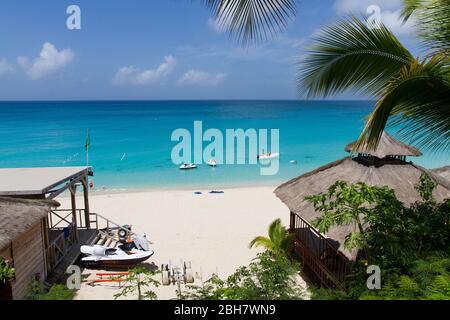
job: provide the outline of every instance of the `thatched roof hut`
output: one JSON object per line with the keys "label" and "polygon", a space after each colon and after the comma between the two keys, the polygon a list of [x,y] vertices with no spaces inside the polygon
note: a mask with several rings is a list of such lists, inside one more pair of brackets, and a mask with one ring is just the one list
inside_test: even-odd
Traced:
{"label": "thatched roof hut", "polygon": [[434,173],[440,176],[449,181],[450,181],[450,166],[443,166],[445,167],[438,168],[431,170]]}
{"label": "thatched roof hut", "polygon": [[[420,151],[399,141],[384,133],[376,150],[369,150],[365,148],[356,151],[357,153],[314,170],[283,184],[276,189],[275,193],[289,208],[293,212],[309,223],[321,215],[314,210],[314,206],[309,202],[305,200],[306,196],[314,195],[326,192],[329,187],[339,180],[347,181],[349,183],[363,182],[373,186],[387,186],[394,189],[399,200],[408,205],[420,200],[420,196],[415,188],[422,173],[426,172],[435,179],[438,185],[434,192],[436,200],[441,201],[450,197],[450,181],[439,175],[422,167],[406,161],[406,156],[421,156]],[[357,251],[350,252],[344,249],[343,244],[346,236],[356,230],[356,226],[343,226],[341,227],[333,227],[325,236],[338,242],[339,249],[348,259],[356,259]],[[346,151],[351,152],[353,144],[346,146]]]}
{"label": "thatched roof hut", "polygon": [[42,218],[46,217],[51,208],[55,208],[59,206],[59,203],[55,201],[43,200],[28,200],[24,199],[0,197],[0,252],[11,244],[15,240],[33,226],[39,222]]}
{"label": "thatched roof hut", "polygon": [[29,286],[32,280],[37,278],[43,281],[49,271],[47,261],[48,256],[46,251],[48,238],[46,218],[51,210],[59,206],[59,202],[46,200],[34,200],[0,197],[0,257],[11,263],[15,270],[15,275],[14,280],[0,286],[0,299],[24,299],[29,291]]}
{"label": "thatched roof hut", "polygon": [[348,144],[345,148],[345,152],[352,152],[362,154],[369,154],[380,159],[388,157],[403,156],[421,156],[422,154],[419,150],[412,146],[406,144],[402,142],[395,139],[386,132],[383,132],[380,138],[380,140],[376,149],[370,149],[367,144],[359,148],[354,149],[355,142]]}

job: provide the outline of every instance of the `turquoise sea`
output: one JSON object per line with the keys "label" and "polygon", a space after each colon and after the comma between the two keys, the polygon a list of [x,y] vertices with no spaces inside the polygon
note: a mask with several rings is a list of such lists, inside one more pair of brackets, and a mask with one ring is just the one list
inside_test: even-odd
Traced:
{"label": "turquoise sea", "polygon": [[[373,107],[373,102],[366,101],[146,101],[106,101],[102,102],[0,102],[0,167],[80,166],[85,164],[85,152],[86,130],[90,129],[90,141],[89,164],[93,166],[95,174],[93,179],[96,189],[122,190],[149,188],[206,188],[217,189],[235,186],[272,185],[286,181],[312,169],[345,156],[344,146],[358,137],[365,118]],[[280,170],[276,176],[260,176],[259,165],[225,165],[214,168],[203,165],[192,171],[181,171],[171,161],[171,151],[176,143],[171,141],[172,131],[178,128],[192,129],[195,120],[203,121],[204,130],[209,128],[226,129],[280,129]],[[427,155],[425,150],[425,156],[412,160],[427,167],[437,167],[450,164],[448,154]],[[297,164],[290,164],[293,159]]]}

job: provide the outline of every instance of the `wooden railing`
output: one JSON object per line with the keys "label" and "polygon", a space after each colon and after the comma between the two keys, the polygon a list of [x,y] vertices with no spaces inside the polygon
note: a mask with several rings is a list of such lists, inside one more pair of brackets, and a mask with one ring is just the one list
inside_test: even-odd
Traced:
{"label": "wooden railing", "polygon": [[[89,213],[89,225],[86,224],[85,213],[85,209],[76,209],[74,218],[72,209],[60,209],[58,210],[52,210],[48,216],[48,229],[52,231],[57,231],[57,237],[53,239],[46,249],[47,257],[47,265],[50,272],[62,261],[64,257],[70,250],[74,244],[78,243],[78,231],[87,229],[96,230],[103,236],[109,237],[113,240],[118,241],[117,230],[124,228],[124,227],[99,214],[93,213]],[[127,229],[130,235],[139,235],[128,229]]]}
{"label": "wooden railing", "polygon": [[302,263],[303,270],[311,279],[322,287],[329,288],[337,287],[345,290],[345,280],[348,270],[348,260],[336,247],[330,240],[326,238],[317,231],[307,222],[297,214],[291,212],[291,230],[295,235],[294,251]]}
{"label": "wooden railing", "polygon": [[72,247],[77,241],[76,227],[74,224],[70,224],[70,225],[62,229],[60,233],[49,245],[46,250],[47,263],[47,267],[50,272],[64,259],[65,255],[69,252]]}

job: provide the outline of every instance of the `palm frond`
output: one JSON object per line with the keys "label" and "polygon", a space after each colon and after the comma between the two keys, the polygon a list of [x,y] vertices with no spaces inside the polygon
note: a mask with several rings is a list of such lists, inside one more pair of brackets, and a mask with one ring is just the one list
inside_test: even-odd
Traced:
{"label": "palm frond", "polygon": [[417,27],[419,36],[424,40],[424,47],[431,48],[434,52],[438,51],[439,52],[450,50],[450,0],[404,0],[404,8],[402,14],[404,21],[408,21],[414,13],[417,21],[416,27]]}
{"label": "palm frond", "polygon": [[217,21],[220,26],[227,30],[229,34],[241,43],[245,45],[252,43],[259,43],[272,38],[278,33],[286,28],[288,24],[297,14],[296,0],[204,0],[207,6],[213,10]]}
{"label": "palm frond", "polygon": [[274,245],[272,241],[268,238],[263,236],[258,236],[251,241],[249,245],[249,248],[258,247],[262,247],[268,250],[272,250],[274,249]]}
{"label": "palm frond", "polygon": [[393,116],[393,120],[389,123],[394,126],[402,124],[402,128],[399,133],[412,144],[435,151],[440,150],[448,150],[450,146],[450,82],[449,57],[445,54],[437,54],[421,62],[416,60],[409,65],[404,67],[388,84],[381,98],[377,103],[374,111],[370,116],[355,148],[359,147],[367,143],[370,148],[375,148],[388,122],[389,117]]}
{"label": "palm frond", "polygon": [[363,93],[373,97],[378,96],[393,75],[397,74],[400,69],[411,62],[413,58],[411,54],[385,26],[380,24],[375,28],[370,28],[365,22],[351,16],[325,28],[318,36],[313,39],[313,44],[306,56],[299,64],[297,81],[300,93],[312,97],[321,96],[326,97],[334,94],[341,93],[349,89],[353,89],[358,93]]}

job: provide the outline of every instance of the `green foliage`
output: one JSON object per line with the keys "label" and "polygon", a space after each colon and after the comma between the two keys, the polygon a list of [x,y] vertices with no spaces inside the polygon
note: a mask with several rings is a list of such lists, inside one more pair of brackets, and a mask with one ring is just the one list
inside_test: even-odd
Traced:
{"label": "green foliage", "polygon": [[2,257],[0,257],[0,285],[3,284],[5,284],[13,279],[15,275],[15,269],[9,265],[9,263]]}
{"label": "green foliage", "polygon": [[406,21],[414,14],[418,22],[416,26],[420,37],[424,40],[424,45],[430,48],[434,51],[444,51],[450,49],[450,0],[404,0],[404,5],[403,16]]}
{"label": "green foliage", "polygon": [[420,178],[419,183],[415,188],[419,193],[422,199],[426,202],[434,202],[433,196],[433,192],[436,187],[437,187],[437,183],[428,175],[426,174],[422,174]]}
{"label": "green foliage", "polygon": [[348,300],[349,298],[347,292],[340,290],[330,289],[311,287],[310,289],[311,295],[311,299],[314,300]]}
{"label": "green foliage", "polygon": [[346,237],[344,244],[347,250],[351,250],[355,248],[368,249],[368,243],[370,235],[366,230],[367,226],[379,222],[384,222],[379,220],[381,214],[389,217],[389,213],[396,212],[402,208],[402,204],[396,199],[394,191],[386,187],[375,187],[369,186],[364,183],[359,183],[351,185],[344,181],[338,181],[328,189],[327,193],[306,197],[307,200],[313,203],[315,210],[322,213],[322,216],[312,222],[313,226],[317,227],[321,233],[327,233],[332,226],[356,225],[358,231],[351,233]]}
{"label": "green foliage", "polygon": [[396,274],[388,280],[381,290],[377,291],[364,291],[359,298],[362,299],[411,300],[450,300],[450,260],[448,257],[444,258],[439,258],[432,256],[426,259],[420,259],[414,262],[412,267],[408,270],[408,274]]}
{"label": "green foliage", "polygon": [[[423,200],[407,207],[397,200],[394,191],[386,187],[371,187],[361,183],[350,185],[344,182],[338,182],[328,189],[327,193],[308,198],[323,215],[315,223],[321,232],[327,232],[330,227],[355,224],[363,227],[345,239],[348,249],[356,248],[365,250],[366,256],[350,264],[351,272],[347,280],[349,290],[345,293],[334,290],[312,289],[312,299],[450,299],[449,291],[450,285],[450,199],[438,204],[433,197],[433,192],[438,184],[429,176],[423,173],[415,189]],[[368,290],[366,286],[366,269],[368,264],[378,265],[381,270],[382,290],[376,291]]]}
{"label": "green foliage", "polygon": [[286,229],[282,224],[281,219],[276,219],[270,226],[268,232],[269,237],[258,236],[250,242],[249,247],[261,247],[271,252],[276,255],[283,255],[287,256],[290,253],[294,239],[294,235],[289,233]]}
{"label": "green foliage", "polygon": [[414,12],[417,22],[417,27],[428,51],[424,57],[415,59],[388,28],[382,24],[369,27],[366,21],[352,17],[339,21],[325,28],[314,40],[310,50],[299,66],[298,73],[298,84],[300,91],[310,97],[335,95],[348,90],[358,93],[363,93],[378,100],[375,109],[371,114],[355,148],[366,146],[370,148],[376,148],[383,131],[388,124],[400,129],[400,135],[419,146],[437,150],[447,150],[450,146],[449,134],[450,130],[450,107],[450,60],[449,55],[450,45],[450,9],[449,0],[405,0],[404,18],[408,19]]}
{"label": "green foliage", "polygon": [[73,300],[77,291],[74,289],[68,289],[66,285],[60,284],[55,284],[49,289],[47,293],[42,296],[40,300]]}
{"label": "green foliage", "polygon": [[201,286],[189,286],[190,291],[184,298],[199,300],[292,300],[301,299],[303,294],[303,288],[297,284],[295,278],[298,274],[299,270],[299,265],[291,261],[286,257],[282,255],[275,256],[269,251],[259,254],[257,258],[247,266],[241,267],[225,281],[215,276]]}
{"label": "green foliage", "polygon": [[114,299],[117,299],[121,297],[125,297],[129,295],[137,295],[137,300],[156,300],[157,296],[155,292],[151,290],[148,290],[148,288],[153,286],[158,287],[160,283],[156,280],[153,279],[153,277],[156,273],[142,267],[136,267],[131,269],[126,279],[126,283],[123,287],[120,292],[114,295]]}
{"label": "green foliage", "polygon": [[42,297],[45,293],[46,292],[44,287],[42,283],[38,279],[34,279],[30,282],[27,295],[27,299],[30,300],[41,300]]}
{"label": "green foliage", "polygon": [[227,31],[232,36],[244,45],[252,43],[258,43],[272,38],[279,32],[286,28],[290,20],[296,16],[296,0],[273,0],[269,1],[263,0],[235,0],[231,1],[219,0],[201,0],[212,10],[215,15],[216,21],[220,27]]}
{"label": "green foliage", "polygon": [[66,285],[62,284],[55,284],[48,289],[37,279],[33,279],[30,283],[28,292],[27,297],[28,300],[73,300],[76,294],[76,290],[72,289],[68,289]]}
{"label": "green foliage", "polygon": [[363,183],[351,185],[343,181],[338,181],[328,189],[326,193],[305,198],[313,203],[316,211],[322,213],[321,217],[313,221],[313,225],[322,233],[327,233],[332,226],[357,225],[357,230],[347,236],[344,244],[347,250],[351,250],[356,248],[364,250],[366,254],[365,258],[383,265],[390,265],[394,264],[402,268],[425,253],[431,251],[446,250],[450,242],[450,199],[438,205],[432,195],[437,184],[432,178],[423,173],[415,189],[423,197],[423,202],[417,203],[410,207],[406,207],[396,198],[394,190],[387,187],[379,187],[369,186]]}

